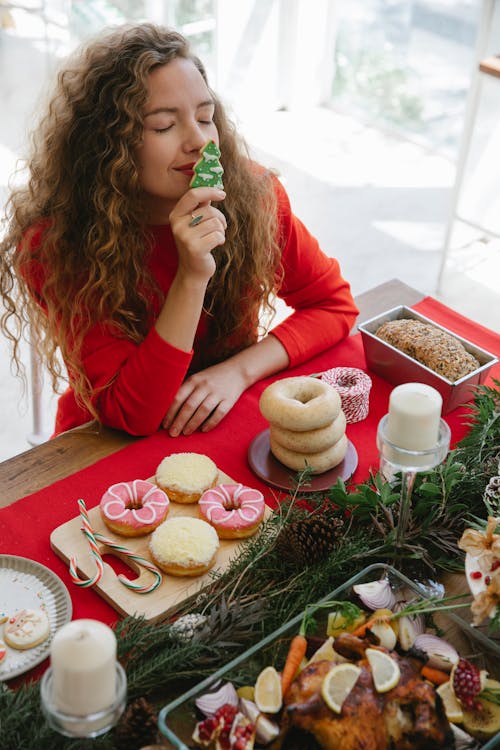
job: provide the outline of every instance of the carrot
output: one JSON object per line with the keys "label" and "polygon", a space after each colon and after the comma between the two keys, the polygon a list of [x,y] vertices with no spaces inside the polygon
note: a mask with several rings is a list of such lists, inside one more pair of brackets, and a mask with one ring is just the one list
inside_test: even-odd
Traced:
{"label": "carrot", "polygon": [[431,682],[435,685],[440,685],[448,682],[450,678],[449,674],[441,670],[426,666],[421,667],[421,675],[426,679]]}
{"label": "carrot", "polygon": [[306,653],[307,645],[307,638],[302,634],[297,635],[291,640],[283,669],[281,675],[281,679],[282,695],[285,695],[292,682],[303,659]]}

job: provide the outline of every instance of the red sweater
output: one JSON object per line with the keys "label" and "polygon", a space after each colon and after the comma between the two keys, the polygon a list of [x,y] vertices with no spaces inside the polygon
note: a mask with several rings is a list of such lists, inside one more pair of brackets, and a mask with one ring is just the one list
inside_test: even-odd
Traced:
{"label": "red sweater", "polygon": [[[83,364],[88,379],[96,389],[110,383],[101,393],[95,404],[102,424],[136,435],[152,434],[158,429],[175,395],[186,376],[195,351],[203,348],[206,320],[202,313],[192,352],[185,352],[172,346],[161,338],[153,326],[140,345],[112,334],[112,327],[105,323],[94,326],[85,337],[83,348]],[[272,331],[287,351],[291,366],[298,365],[346,337],[354,323],[358,311],[354,303],[348,283],[342,278],[338,262],[324,254],[316,241],[300,221],[292,214],[288,198],[283,188],[278,184],[280,211],[280,232],[284,242],[282,261],[284,273],[279,295],[295,311]],[[177,252],[170,226],[151,227],[154,239],[150,268],[165,295],[171,285],[177,266]],[[59,398],[54,435],[89,421],[92,417],[89,412],[77,404],[73,391],[70,386]],[[32,285],[37,288],[40,280],[31,278]]]}

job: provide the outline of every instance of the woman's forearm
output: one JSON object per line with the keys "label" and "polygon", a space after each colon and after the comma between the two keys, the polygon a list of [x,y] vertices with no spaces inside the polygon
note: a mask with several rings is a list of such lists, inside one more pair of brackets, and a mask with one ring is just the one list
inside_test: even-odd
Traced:
{"label": "woman's forearm", "polygon": [[202,310],[207,283],[193,282],[178,274],[172,283],[159,315],[155,323],[155,328],[160,336],[171,345],[183,351],[188,352],[192,350],[195,336]]}
{"label": "woman's forearm", "polygon": [[239,370],[245,383],[245,387],[248,388],[256,382],[289,366],[289,358],[286,349],[276,337],[271,333],[260,341],[235,355],[228,360],[233,368]]}

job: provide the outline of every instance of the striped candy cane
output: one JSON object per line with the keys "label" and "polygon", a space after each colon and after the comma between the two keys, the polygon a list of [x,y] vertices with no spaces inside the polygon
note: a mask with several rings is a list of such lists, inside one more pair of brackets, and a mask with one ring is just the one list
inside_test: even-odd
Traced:
{"label": "striped candy cane", "polygon": [[78,503],[80,515],[82,522],[82,531],[88,542],[92,556],[96,566],[96,571],[93,577],[86,579],[81,579],[77,572],[77,565],[76,556],[70,557],[69,570],[71,579],[75,585],[83,588],[90,587],[99,582],[102,577],[104,570],[103,562],[92,527],[91,526],[85,503],[83,499],[79,499]]}
{"label": "striped candy cane", "polygon": [[127,578],[124,574],[119,574],[118,578],[122,584],[138,593],[143,594],[149,593],[155,590],[162,582],[162,576],[159,570],[148,560],[134,553],[128,548],[111,540],[100,533],[96,531],[95,536],[96,540],[122,555],[135,561],[140,566],[151,572],[155,579],[149,584],[140,584]]}

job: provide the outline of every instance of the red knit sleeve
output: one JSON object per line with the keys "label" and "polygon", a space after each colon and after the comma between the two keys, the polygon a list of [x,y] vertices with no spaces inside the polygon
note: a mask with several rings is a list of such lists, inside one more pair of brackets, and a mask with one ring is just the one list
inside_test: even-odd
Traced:
{"label": "red knit sleeve", "polygon": [[[101,421],[104,425],[125,431],[133,435],[146,435],[154,433],[159,427],[186,375],[194,352],[185,352],[174,347],[162,339],[153,326],[142,342],[137,344],[126,338],[117,334],[115,327],[108,322],[94,325],[86,334],[82,346],[82,366],[94,392],[93,402]],[[43,267],[36,258],[36,251],[40,244],[43,226],[39,226],[26,237],[34,256],[27,259],[23,265],[21,272],[32,294],[41,306],[46,309],[42,294],[44,275]],[[55,434],[92,419],[90,413],[77,404],[73,393],[71,388],[59,399]]]}
{"label": "red knit sleeve", "polygon": [[192,358],[192,352],[185,352],[174,347],[161,338],[153,326],[142,343],[136,344],[127,339],[117,337],[108,331],[106,326],[96,326],[85,338],[83,356],[83,368],[96,394],[93,399],[102,424],[125,431],[133,435],[150,435],[158,429],[185,377]]}
{"label": "red knit sleeve", "polygon": [[317,241],[291,211],[289,200],[283,187],[279,184],[277,188],[279,205],[281,240],[283,244],[282,262],[283,278],[278,295],[295,311],[271,331],[278,338],[288,352],[291,367],[300,364],[337,343],[348,335],[359,312],[354,302],[349,285],[342,277],[338,261],[324,254]]}

